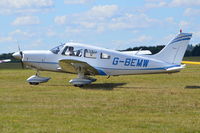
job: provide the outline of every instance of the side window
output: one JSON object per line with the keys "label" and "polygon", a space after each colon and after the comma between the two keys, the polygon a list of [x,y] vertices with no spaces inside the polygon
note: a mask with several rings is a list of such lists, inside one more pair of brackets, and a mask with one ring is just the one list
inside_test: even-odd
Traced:
{"label": "side window", "polygon": [[84,53],[84,57],[88,58],[92,58],[96,59],[97,55],[97,51],[93,50],[85,49]]}
{"label": "side window", "polygon": [[103,59],[110,59],[110,55],[109,55],[105,53],[101,53],[101,54],[100,58]]}
{"label": "side window", "polygon": [[62,53],[62,55],[71,56],[76,56],[81,57],[83,52],[84,51],[80,48],[76,48],[69,46],[70,47],[66,46]]}

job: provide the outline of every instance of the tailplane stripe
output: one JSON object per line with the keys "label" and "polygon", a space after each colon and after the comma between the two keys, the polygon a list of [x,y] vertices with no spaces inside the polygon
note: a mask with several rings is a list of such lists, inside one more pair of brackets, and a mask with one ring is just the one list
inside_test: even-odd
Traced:
{"label": "tailplane stripe", "polygon": [[170,43],[171,44],[177,42],[183,41],[186,40],[190,40],[192,38],[182,38],[184,39],[175,40]]}
{"label": "tailplane stripe", "polygon": [[177,40],[185,37],[192,37],[192,35],[185,35],[183,36],[177,37],[173,40]]}

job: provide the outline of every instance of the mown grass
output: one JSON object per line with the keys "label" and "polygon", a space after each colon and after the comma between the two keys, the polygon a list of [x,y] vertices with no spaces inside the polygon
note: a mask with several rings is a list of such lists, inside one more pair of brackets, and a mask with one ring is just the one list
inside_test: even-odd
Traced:
{"label": "mown grass", "polygon": [[42,72],[42,76],[48,76],[53,78],[50,82],[36,86],[31,86],[24,81],[36,72],[31,70],[7,69],[0,70],[0,133],[56,133],[63,133],[67,132],[72,133],[138,133],[142,132],[147,133],[151,132],[158,133],[168,132],[173,133],[191,133],[200,132],[200,66],[196,65],[188,65],[181,73],[172,74],[125,76],[107,78],[97,76],[97,82],[83,88],[77,88],[70,85],[68,81],[77,76],[67,74],[46,72]]}
{"label": "mown grass", "polygon": [[0,65],[0,70],[5,69],[22,69],[22,67],[20,63],[3,63],[1,64]]}

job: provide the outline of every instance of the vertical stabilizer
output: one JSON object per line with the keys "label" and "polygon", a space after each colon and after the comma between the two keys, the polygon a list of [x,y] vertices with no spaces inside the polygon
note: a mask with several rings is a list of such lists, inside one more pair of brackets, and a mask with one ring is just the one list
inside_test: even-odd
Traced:
{"label": "vertical stabilizer", "polygon": [[167,45],[158,53],[154,55],[153,54],[154,58],[155,58],[166,62],[172,64],[180,64],[186,51],[188,45],[191,38],[192,38],[192,34],[190,33],[181,33]]}

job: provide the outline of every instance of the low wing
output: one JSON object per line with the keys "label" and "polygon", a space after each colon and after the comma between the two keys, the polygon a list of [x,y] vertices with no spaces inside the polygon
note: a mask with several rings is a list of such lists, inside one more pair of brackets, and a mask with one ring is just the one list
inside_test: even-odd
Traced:
{"label": "low wing", "polygon": [[9,59],[5,59],[7,60],[0,60],[0,63],[4,63],[12,61]]}
{"label": "low wing", "polygon": [[189,64],[200,65],[200,62],[196,62],[188,61],[182,61],[183,64]]}
{"label": "low wing", "polygon": [[99,74],[98,70],[97,70],[93,67],[87,63],[82,61],[73,60],[69,60],[63,59],[65,60],[61,60],[60,59],[59,64],[61,68],[59,68],[63,71],[70,73],[81,73],[85,75],[97,75]]}

